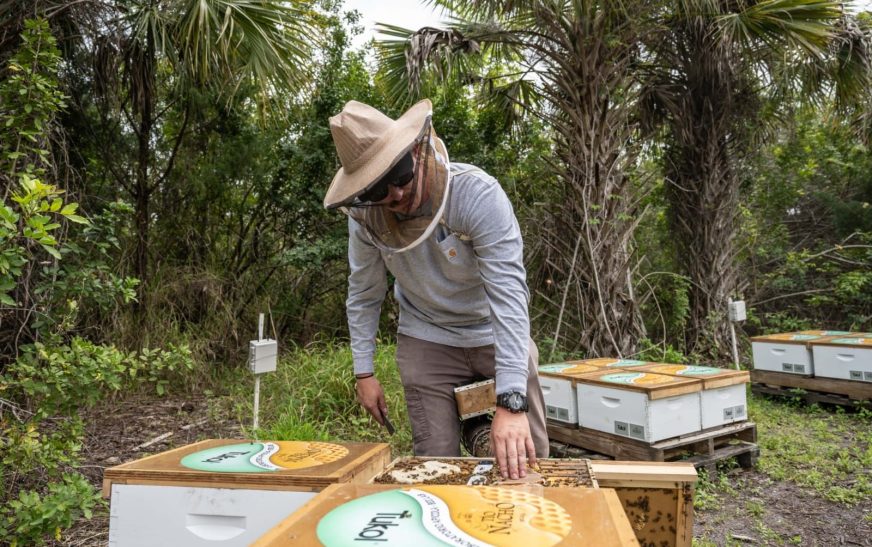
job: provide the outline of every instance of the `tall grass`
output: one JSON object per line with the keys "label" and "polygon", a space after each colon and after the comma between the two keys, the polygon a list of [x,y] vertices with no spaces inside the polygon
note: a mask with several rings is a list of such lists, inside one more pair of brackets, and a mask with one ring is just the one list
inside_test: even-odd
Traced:
{"label": "tall grass", "polygon": [[384,388],[389,416],[396,427],[396,433],[392,436],[366,413],[356,400],[351,354],[349,346],[326,342],[304,348],[292,348],[282,351],[276,372],[262,376],[261,386],[259,431],[251,431],[254,378],[246,372],[233,375],[227,387],[240,422],[249,425],[246,434],[273,440],[319,440],[371,442],[390,442],[394,456],[411,454],[411,434],[402,387],[394,358],[395,345],[380,345],[376,355],[376,375]]}

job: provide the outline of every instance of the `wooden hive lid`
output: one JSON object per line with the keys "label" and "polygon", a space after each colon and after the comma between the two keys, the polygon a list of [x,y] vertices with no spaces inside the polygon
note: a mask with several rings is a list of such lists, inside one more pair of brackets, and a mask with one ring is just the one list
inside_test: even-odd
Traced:
{"label": "wooden hive lid", "polygon": [[609,368],[627,368],[646,365],[651,363],[636,360],[616,358],[596,358],[594,359],[574,360],[563,362],[543,365],[538,368],[539,375],[555,378],[567,379]]}
{"label": "wooden hive lid", "polygon": [[401,487],[385,485],[336,484],[329,487],[254,543],[258,547],[294,546],[299,547],[361,545],[408,546],[437,544],[436,537],[451,545],[535,546],[567,545],[593,545],[604,547],[632,546],[638,543],[615,490],[578,488],[557,489],[532,486],[513,488],[432,485]]}
{"label": "wooden hive lid", "polygon": [[872,333],[858,333],[850,336],[833,336],[818,340],[812,341],[810,345],[819,346],[833,346],[857,348],[868,349],[872,348]]}
{"label": "wooden hive lid", "polygon": [[112,483],[135,484],[154,484],[188,486],[305,491],[319,490],[333,483],[354,481],[364,482],[384,469],[390,460],[390,445],[383,443],[333,443],[309,441],[256,441],[236,439],[209,439],[110,468],[104,471],[104,495],[108,496]]}
{"label": "wooden hive lid", "polygon": [[572,380],[576,384],[590,384],[617,389],[643,392],[647,394],[649,399],[656,400],[701,391],[703,386],[702,381],[694,378],[686,378],[630,369],[620,369],[614,370],[610,369],[604,371],[591,373],[576,377]]}
{"label": "wooden hive lid", "polygon": [[592,460],[591,465],[592,472],[598,477],[598,481],[602,487],[667,488],[674,488],[681,483],[695,483],[699,477],[692,462],[645,462],[601,460]]}
{"label": "wooden hive lid", "polygon": [[702,381],[704,390],[713,389],[750,382],[750,371],[735,370],[699,365],[688,365],[676,364],[656,363],[641,367],[627,370],[632,371],[642,370],[659,374],[688,378],[695,378]]}
{"label": "wooden hive lid", "polygon": [[607,368],[622,367],[622,368],[646,365],[648,362],[644,361],[619,358],[609,357],[607,358],[597,358],[572,361],[568,361],[569,364],[582,364],[595,366],[603,368]]}
{"label": "wooden hive lid", "polygon": [[751,337],[751,341],[757,343],[763,343],[785,345],[803,345],[808,347],[812,342],[821,340],[833,335],[823,334],[830,332],[838,332],[836,331],[798,331],[800,332],[780,333]]}
{"label": "wooden hive lid", "polygon": [[592,372],[603,370],[603,367],[598,366],[581,362],[567,362],[563,363],[557,363],[540,366],[538,370],[539,375],[549,377],[564,379],[570,379],[575,376]]}

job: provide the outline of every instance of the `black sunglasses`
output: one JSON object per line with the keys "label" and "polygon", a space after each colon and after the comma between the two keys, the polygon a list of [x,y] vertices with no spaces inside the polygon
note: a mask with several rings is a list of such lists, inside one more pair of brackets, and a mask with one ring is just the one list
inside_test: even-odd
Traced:
{"label": "black sunglasses", "polygon": [[414,164],[412,158],[411,151],[402,157],[393,168],[371,187],[358,197],[359,203],[375,203],[383,200],[389,195],[389,186],[399,187],[403,187],[410,183],[414,177]]}

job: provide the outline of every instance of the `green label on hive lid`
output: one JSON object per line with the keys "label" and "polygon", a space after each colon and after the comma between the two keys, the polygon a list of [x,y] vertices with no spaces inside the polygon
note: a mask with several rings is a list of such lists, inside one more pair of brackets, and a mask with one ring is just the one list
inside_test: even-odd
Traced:
{"label": "green label on hive lid", "polygon": [[372,545],[427,547],[451,545],[470,547],[552,546],[562,541],[570,532],[572,525],[570,514],[559,505],[540,496],[520,491],[490,487],[444,486],[419,486],[419,487],[386,491],[358,498],[333,509],[319,521],[316,532],[319,541],[327,547],[348,547]]}
{"label": "green label on hive lid", "polygon": [[544,372],[554,373],[558,373],[566,369],[571,368],[575,366],[567,363],[560,363],[558,364],[552,364],[544,365],[539,367],[539,371]]}
{"label": "green label on hive lid", "polygon": [[607,365],[606,366],[610,368],[615,367],[629,367],[645,365],[647,363],[644,361],[635,360],[627,359],[621,359]]}
{"label": "green label on hive lid", "polygon": [[822,337],[822,335],[814,334],[782,333],[784,334],[774,334],[765,336],[766,341],[805,341],[817,339]]}
{"label": "green label on hive lid", "polygon": [[725,371],[720,368],[695,365],[659,365],[650,367],[650,371],[657,373],[676,375],[686,375],[690,376],[695,375],[713,375],[722,373]]}
{"label": "green label on hive lid", "polygon": [[841,338],[835,339],[830,342],[834,343],[842,344],[861,345],[872,345],[872,338],[854,337],[856,338]]}
{"label": "green label on hive lid", "polygon": [[560,364],[545,365],[539,368],[539,371],[545,373],[560,374],[568,376],[576,376],[587,373],[600,371],[603,368],[592,365],[581,363],[571,364],[573,363],[562,363]]}
{"label": "green label on hive lid", "polygon": [[640,373],[634,373],[628,372],[626,373],[618,373],[608,374],[598,377],[601,381],[618,384],[635,385],[652,385],[668,383],[675,381],[685,381],[678,379],[663,375]]}
{"label": "green label on hive lid", "polygon": [[272,472],[312,467],[329,463],[342,459],[348,455],[348,449],[344,446],[330,443],[298,441],[276,441],[274,442],[256,442],[225,445],[204,450],[187,455],[180,462],[182,466],[201,471],[233,473],[255,473]]}

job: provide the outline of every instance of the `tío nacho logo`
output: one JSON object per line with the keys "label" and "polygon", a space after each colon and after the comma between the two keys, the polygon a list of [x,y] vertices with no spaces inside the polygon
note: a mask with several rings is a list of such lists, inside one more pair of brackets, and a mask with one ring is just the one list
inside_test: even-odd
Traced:
{"label": "t\u00edo nacho logo", "polygon": [[201,471],[236,473],[258,473],[300,469],[322,465],[340,460],[348,455],[348,448],[332,443],[297,441],[275,441],[273,442],[255,442],[225,445],[199,451],[185,456],[180,462],[182,466]]}
{"label": "t\u00edo nacho logo", "polygon": [[390,490],[358,498],[335,508],[322,518],[316,529],[318,539],[327,547],[346,547],[370,545],[433,547],[449,545],[468,547],[508,547],[532,545],[546,547],[559,543],[569,534],[572,524],[569,513],[556,503],[539,496],[518,490],[489,487],[449,486],[420,486],[412,488]]}

